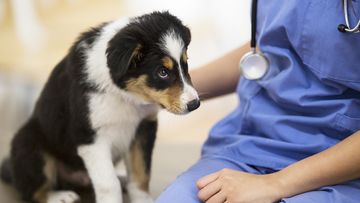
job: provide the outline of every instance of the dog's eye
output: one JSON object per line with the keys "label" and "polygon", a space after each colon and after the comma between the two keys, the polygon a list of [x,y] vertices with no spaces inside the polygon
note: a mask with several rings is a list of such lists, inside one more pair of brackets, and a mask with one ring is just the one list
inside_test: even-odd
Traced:
{"label": "dog's eye", "polygon": [[159,77],[163,79],[167,79],[169,76],[169,75],[166,69],[165,68],[161,68],[157,71],[159,72],[157,73]]}

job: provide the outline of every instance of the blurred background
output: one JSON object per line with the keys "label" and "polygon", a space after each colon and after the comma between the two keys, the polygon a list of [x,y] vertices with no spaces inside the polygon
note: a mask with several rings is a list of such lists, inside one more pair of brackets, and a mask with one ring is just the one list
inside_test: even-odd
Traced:
{"label": "blurred background", "polygon": [[[104,21],[108,21],[127,16],[135,16],[157,10],[167,10],[181,19],[192,30],[192,39],[188,52],[190,69],[196,68],[214,59],[246,42],[250,35],[250,0],[229,0],[223,1],[211,0],[72,0],[0,0],[0,160],[8,154],[10,141],[14,133],[28,117],[32,110],[41,89],[53,67],[62,59],[79,33]],[[238,104],[235,94],[224,97],[203,102],[199,110],[185,116],[176,116],[163,111],[159,115],[159,130],[153,158],[153,166],[151,184],[151,193],[154,198],[173,180],[200,157],[200,148],[207,136],[208,131],[215,122],[230,112]],[[12,203],[20,201],[12,189],[0,182],[0,202]]]}

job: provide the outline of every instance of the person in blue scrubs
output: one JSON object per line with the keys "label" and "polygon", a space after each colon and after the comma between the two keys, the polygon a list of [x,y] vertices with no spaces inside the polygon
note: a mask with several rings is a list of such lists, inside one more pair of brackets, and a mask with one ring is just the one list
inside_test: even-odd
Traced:
{"label": "person in blue scrubs", "polygon": [[[337,25],[344,22],[343,0],[301,0],[259,0],[258,9],[257,36],[259,48],[269,61],[270,67],[265,76],[258,80],[248,80],[239,76],[238,63],[241,56],[249,50],[247,44],[215,61],[195,70],[191,74],[195,86],[199,92],[207,92],[210,99],[236,90],[240,101],[237,108],[213,127],[206,142],[203,146],[201,159],[176,179],[157,199],[156,203],[196,203],[200,202],[215,203],[227,202],[260,203],[284,202],[289,203],[360,203],[360,42],[360,33],[342,33],[337,30]],[[355,25],[360,16],[360,1],[352,0],[349,9],[350,24]]]}

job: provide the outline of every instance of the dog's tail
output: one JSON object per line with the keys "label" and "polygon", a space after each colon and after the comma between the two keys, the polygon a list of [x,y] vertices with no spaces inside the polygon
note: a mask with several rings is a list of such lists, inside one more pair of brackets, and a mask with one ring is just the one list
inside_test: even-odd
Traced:
{"label": "dog's tail", "polygon": [[10,184],[12,181],[11,167],[11,163],[9,158],[5,158],[1,164],[0,173],[0,178],[5,182]]}

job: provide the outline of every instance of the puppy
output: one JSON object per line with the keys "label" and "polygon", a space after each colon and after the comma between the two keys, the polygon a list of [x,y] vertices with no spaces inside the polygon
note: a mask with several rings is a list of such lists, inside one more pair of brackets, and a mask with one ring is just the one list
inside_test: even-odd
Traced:
{"label": "puppy", "polygon": [[148,193],[151,158],[156,134],[158,109],[163,108],[175,114],[185,114],[198,108],[200,104],[198,95],[192,85],[188,71],[187,58],[187,50],[190,40],[190,31],[179,19],[167,12],[154,12],[127,21],[121,20],[105,23],[82,34],[65,57],[53,70],[37,102],[32,116],[17,133],[12,141],[10,157],[3,162],[1,173],[4,180],[13,184],[26,201],[57,203],[72,203],[79,200],[79,196],[73,191],[55,191],[59,177],[58,163],[75,172],[85,170],[90,178],[95,194],[97,203],[122,203],[122,193],[115,167],[122,159],[126,166],[128,179],[127,189],[132,202],[141,203],[152,202]]}

